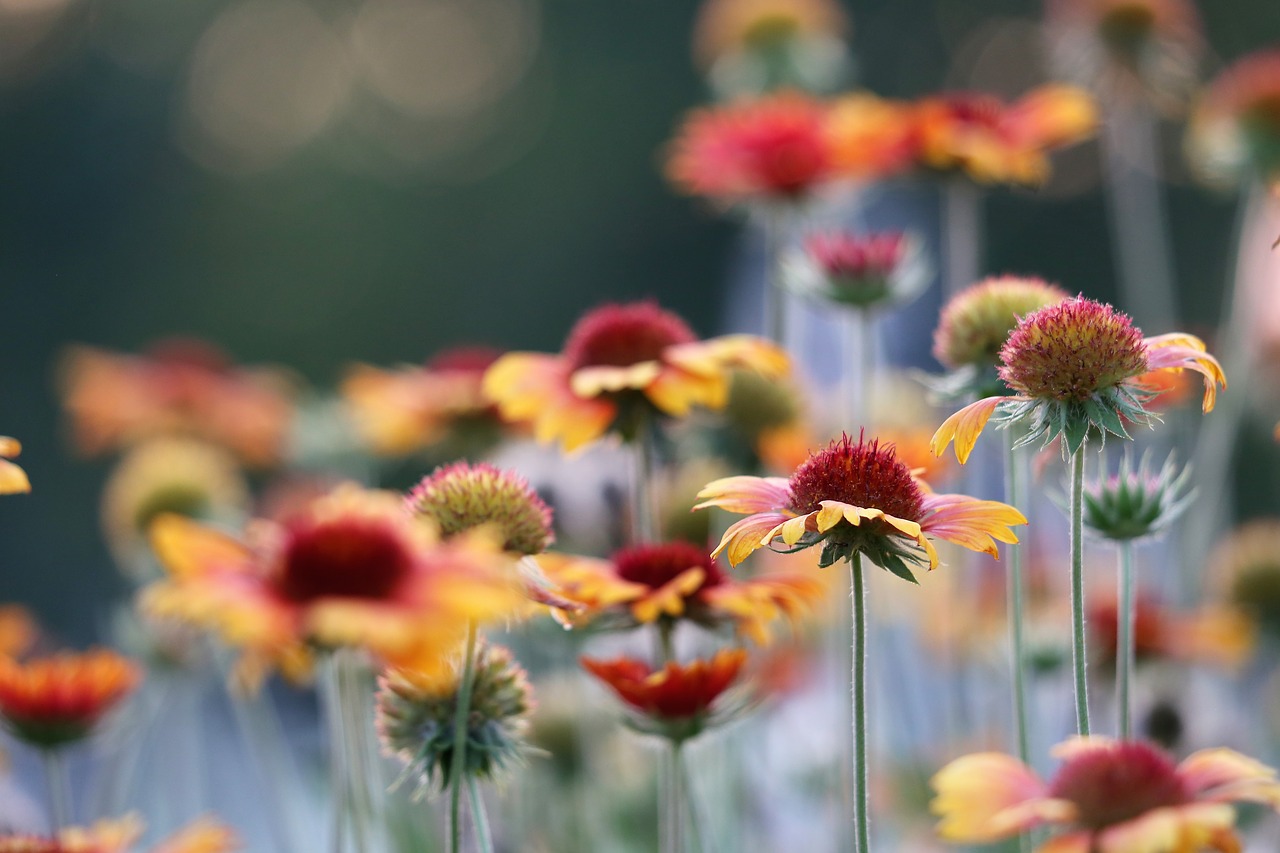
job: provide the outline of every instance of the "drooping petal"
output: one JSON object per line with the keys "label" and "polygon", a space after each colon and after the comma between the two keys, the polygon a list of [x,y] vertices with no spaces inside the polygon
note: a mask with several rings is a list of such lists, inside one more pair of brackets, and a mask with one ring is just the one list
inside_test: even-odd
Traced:
{"label": "drooping petal", "polygon": [[920,526],[929,534],[974,551],[984,552],[998,558],[997,541],[1012,544],[1019,541],[1010,526],[1028,523],[1026,517],[1015,508],[1001,502],[981,500],[954,494],[926,494],[924,498],[925,517]]}
{"label": "drooping petal", "polygon": [[691,372],[669,365],[663,365],[644,390],[646,396],[654,406],[670,416],[679,418],[687,416],[695,406],[716,410],[722,409],[728,400],[729,374],[722,370],[707,376]]}
{"label": "drooping petal", "polygon": [[616,405],[607,399],[582,397],[574,393],[570,385],[570,366],[559,356],[522,352],[503,355],[486,371],[483,382],[484,393],[496,404],[502,417],[510,421],[532,423],[537,440],[544,443],[560,440],[566,451],[572,451],[595,440],[605,433],[617,413]]}
{"label": "drooping petal", "polygon": [[931,784],[937,793],[929,808],[940,818],[937,834],[945,840],[966,843],[982,843],[999,840],[1017,834],[1021,827],[1003,824],[996,819],[1005,811],[1033,800],[1048,798],[1046,786],[1030,768],[1011,756],[999,753],[980,753],[961,757],[942,768],[932,779]]}
{"label": "drooping petal", "polygon": [[1144,339],[1148,352],[1148,366],[1150,370],[1191,370],[1203,375],[1205,388],[1202,409],[1206,413],[1214,409],[1218,387],[1227,388],[1226,377],[1219,362],[1206,352],[1205,344],[1197,337],[1184,333],[1173,333]]}
{"label": "drooping petal", "polygon": [[748,516],[738,521],[727,529],[720,543],[712,553],[713,557],[725,552],[732,566],[736,566],[746,559],[749,555],[767,544],[763,537],[788,520],[791,516],[780,512],[765,512]]}
{"label": "drooping petal", "polygon": [[732,513],[746,514],[760,512],[779,511],[790,503],[790,488],[788,479],[776,477],[735,476],[716,480],[703,487],[696,496],[703,501],[695,505],[694,509],[718,507]]}
{"label": "drooping petal", "polygon": [[956,457],[961,464],[966,463],[979,435],[998,406],[1011,397],[995,396],[982,399],[961,409],[947,418],[934,434],[930,444],[931,449],[935,456],[941,456],[948,445],[954,441]]}
{"label": "drooping petal", "polygon": [[650,360],[627,366],[616,366],[604,365],[583,367],[573,371],[570,375],[570,388],[578,397],[591,398],[609,392],[617,392],[629,390],[643,390],[656,379],[661,370],[660,363]]}
{"label": "drooping petal", "polygon": [[1217,748],[1198,751],[1184,760],[1178,767],[1178,775],[1199,800],[1218,802],[1244,801],[1259,802],[1280,809],[1280,782],[1274,769],[1264,764],[1230,749]]}

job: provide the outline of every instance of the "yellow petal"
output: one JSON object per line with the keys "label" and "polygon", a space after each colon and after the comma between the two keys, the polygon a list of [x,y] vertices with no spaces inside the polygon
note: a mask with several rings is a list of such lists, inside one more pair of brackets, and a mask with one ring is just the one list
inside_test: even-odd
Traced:
{"label": "yellow petal", "polygon": [[250,558],[249,550],[236,539],[179,515],[166,513],[157,517],[149,529],[150,542],[160,562],[175,579],[183,579],[197,576],[213,570],[233,570],[248,565]]}
{"label": "yellow petal", "polygon": [[934,434],[930,444],[931,449],[935,456],[941,456],[948,444],[954,441],[956,457],[961,464],[966,463],[979,436],[988,421],[1000,403],[1012,398],[997,396],[982,399],[963,408],[946,419]]}

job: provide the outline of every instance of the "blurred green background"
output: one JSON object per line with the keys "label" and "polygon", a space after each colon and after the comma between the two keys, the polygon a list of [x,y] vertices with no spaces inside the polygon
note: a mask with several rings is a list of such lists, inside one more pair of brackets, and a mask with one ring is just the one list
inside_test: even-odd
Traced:
{"label": "blurred green background", "polygon": [[[445,345],[474,342],[552,350],[580,311],[604,300],[653,295],[707,333],[715,330],[740,225],[668,190],[660,173],[661,150],[683,111],[708,97],[688,51],[695,4],[629,0],[468,0],[464,2],[389,0],[0,0],[0,413],[0,432],[21,438],[34,493],[0,503],[0,599],[31,603],[47,623],[77,642],[99,633],[103,599],[122,590],[98,533],[97,505],[107,462],[76,460],[68,450],[52,382],[57,355],[70,341],[134,351],[158,337],[182,332],[214,340],[241,362],[286,364],[317,385],[330,384],[350,361],[417,362]],[[1037,3],[994,0],[865,0],[849,4],[860,83],[886,95],[907,97],[972,85],[1017,92],[1038,81]],[[987,269],[1035,272],[1100,298],[1113,296],[1113,272],[1094,145],[1085,145],[1060,159],[1060,180],[1040,194],[993,192],[988,205]],[[1179,159],[1180,129],[1172,123],[1166,133],[1172,166],[1168,200],[1185,312],[1195,330],[1217,314],[1235,201],[1190,185]],[[1214,66],[1280,38],[1274,0],[1201,3]]]}

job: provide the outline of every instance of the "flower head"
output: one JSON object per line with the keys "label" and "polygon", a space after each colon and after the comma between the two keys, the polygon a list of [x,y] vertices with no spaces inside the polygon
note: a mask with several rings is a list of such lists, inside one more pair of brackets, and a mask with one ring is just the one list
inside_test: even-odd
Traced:
{"label": "flower head", "polygon": [[[388,669],[378,680],[376,726],[385,754],[398,759],[405,767],[402,779],[416,778],[419,794],[425,794],[437,780],[443,785],[450,779],[453,755],[455,714],[457,709],[458,673],[442,682],[436,679],[423,681],[410,671]],[[473,685],[467,721],[466,777],[495,778],[521,758],[528,748],[525,739],[534,705],[532,690],[525,673],[506,648],[483,643],[477,649]]]}
{"label": "flower head", "polygon": [[629,439],[641,419],[652,413],[684,418],[696,406],[720,410],[726,403],[733,368],[751,369],[768,376],[780,376],[789,370],[786,353],[766,341],[743,334],[700,341],[682,319],[650,302],[605,305],[585,314],[572,329],[561,354],[509,353],[498,360],[485,375],[484,388],[508,420],[531,423],[539,441],[561,440],[566,450],[575,450],[613,429]]}
{"label": "flower head", "polygon": [[811,235],[796,253],[785,261],[783,284],[800,294],[861,309],[908,301],[918,295],[929,280],[921,248],[903,233],[893,232],[862,235],[843,232],[829,232]]}
{"label": "flower head", "polygon": [[485,371],[502,353],[478,346],[443,351],[423,365],[384,370],[366,365],[357,365],[347,372],[340,389],[352,412],[356,425],[375,453],[392,456],[404,455],[447,441],[463,443],[478,436],[485,443],[497,436],[500,423],[490,401],[483,394],[482,381]]}
{"label": "flower head", "polygon": [[782,617],[795,621],[808,612],[824,591],[820,584],[799,574],[779,571],[741,580],[726,574],[714,557],[708,556],[703,548],[685,541],[638,545],[622,549],[606,561],[563,556],[545,561],[547,573],[567,598],[584,608],[577,620],[621,629],[666,620],[684,619],[711,629],[727,624],[761,645],[771,640],[769,624]]}
{"label": "flower head", "polygon": [[145,356],[130,356],[84,347],[73,348],[64,358],[61,375],[63,405],[71,419],[76,445],[85,454],[95,454],[130,445],[143,438],[178,433],[198,436],[229,449],[253,466],[274,464],[282,452],[293,414],[292,389],[280,371],[260,368],[235,368],[215,349],[200,341],[176,340],[159,343]]}
{"label": "flower head", "polygon": [[1108,96],[1142,94],[1171,105],[1180,103],[1196,82],[1197,64],[1204,47],[1200,19],[1191,0],[1051,0],[1048,5],[1048,24],[1052,38],[1052,56],[1066,77]]}
{"label": "flower head", "polygon": [[21,663],[6,657],[0,657],[0,719],[16,737],[28,743],[45,748],[52,748],[83,739],[90,734],[101,719],[130,695],[141,679],[139,668],[127,659],[107,650],[96,650],[81,654],[63,654]]}
{"label": "flower head", "polygon": [[925,99],[916,107],[916,125],[920,165],[933,171],[962,174],[979,183],[1040,184],[1049,174],[1048,150],[1082,140],[1094,132],[1098,120],[1094,102],[1084,91],[1067,86],[1055,85],[1038,88],[1011,105],[989,95],[970,93],[947,94]]}
{"label": "flower head", "polygon": [[877,565],[914,582],[910,565],[924,563],[931,569],[938,565],[938,554],[928,534],[974,550],[997,555],[996,541],[1016,543],[1011,526],[1027,522],[1018,510],[1002,503],[928,492],[897,457],[894,448],[860,437],[856,443],[847,434],[814,454],[788,478],[731,477],[708,484],[700,494],[704,501],[695,508],[718,506],[730,512],[749,514],[727,530],[714,554],[726,551],[733,565],[779,538],[791,550],[823,544],[819,565],[823,567],[864,554]]}
{"label": "flower head", "polygon": [[407,502],[413,512],[434,522],[446,537],[491,524],[499,531],[504,549],[526,555],[540,554],[554,541],[551,510],[521,476],[484,463],[474,464],[460,462],[438,468],[420,482],[409,494]]}
{"label": "flower head", "polygon": [[945,420],[934,435],[933,450],[939,456],[954,439],[957,457],[963,464],[991,414],[1003,407],[1002,426],[1030,418],[1029,433],[1018,441],[1021,446],[1041,439],[1045,444],[1062,435],[1064,455],[1078,452],[1091,432],[1129,438],[1125,423],[1149,424],[1154,416],[1144,406],[1152,394],[1142,380],[1153,370],[1193,370],[1204,378],[1203,411],[1212,410],[1218,387],[1227,385],[1219,362],[1205,352],[1203,341],[1180,332],[1146,339],[1125,315],[1104,304],[1078,297],[1037,310],[1021,319],[1000,351],[999,376],[1017,395],[991,396],[965,407]]}
{"label": "flower head", "polygon": [[19,455],[21,451],[21,444],[15,439],[5,436],[0,436],[0,494],[29,493],[31,489],[29,480],[22,468],[8,460]]}
{"label": "flower head", "polygon": [[[1249,622],[1237,611],[1221,607],[1207,607],[1187,612],[1173,610],[1148,597],[1140,595],[1135,599],[1133,636],[1136,662],[1167,660],[1206,663],[1221,667],[1235,667],[1242,663],[1253,646],[1254,635]],[[1091,600],[1086,621],[1089,631],[1089,653],[1108,671],[1114,671],[1118,646],[1118,620],[1120,616],[1117,600],[1112,597],[1096,596]]]}
{"label": "flower head", "polygon": [[1144,455],[1135,470],[1129,456],[1125,454],[1115,475],[1086,487],[1083,494],[1083,525],[1095,535],[1112,540],[1130,540],[1158,534],[1184,512],[1194,495],[1190,487],[1190,467],[1179,469],[1172,455],[1155,475],[1150,472],[1148,456]]}
{"label": "flower head", "polygon": [[1166,853],[1210,849],[1224,853],[1241,849],[1234,831],[1235,815],[1231,802],[1254,802],[1280,808],[1280,786],[1274,770],[1227,748],[1197,751],[1177,765],[1160,750],[1146,743],[1093,737],[1067,741],[1054,751],[1064,761],[1048,784],[1012,756],[995,753],[973,754],[957,759],[938,772],[932,783],[937,793],[931,808],[941,819],[938,830],[943,839],[961,843],[985,843],[1008,838],[1035,827],[1048,826],[1061,832],[1040,850]]}
{"label": "flower head", "polygon": [[868,92],[855,92],[835,99],[830,105],[827,121],[828,134],[837,171],[840,176],[855,180],[873,180],[886,178],[912,168],[918,156],[918,140],[914,108],[906,103],[881,98]]}
{"label": "flower head", "polygon": [[138,560],[139,553],[147,553],[146,536],[151,522],[160,515],[170,513],[204,520],[238,520],[246,511],[249,501],[248,485],[234,457],[221,448],[196,439],[181,437],[158,437],[139,444],[128,452],[109,477],[102,498],[102,525],[107,540],[118,563],[129,572],[140,573],[146,561]]}
{"label": "flower head", "polygon": [[513,613],[522,601],[508,558],[485,538],[459,536],[442,543],[432,523],[406,514],[400,495],[343,487],[311,503],[300,513],[279,523],[260,519],[250,527],[245,542],[175,515],[161,516],[152,526],[152,544],[170,576],[145,590],[142,606],[158,617],[176,619],[213,632],[244,652],[238,676],[252,685],[272,666],[282,667],[287,675],[299,678],[308,672],[312,650],[351,646],[363,648],[392,665],[438,673],[446,669],[470,621],[502,619]]}
{"label": "flower head", "polygon": [[1039,278],[1015,276],[997,276],[988,278],[957,294],[944,306],[933,339],[933,354],[940,363],[952,370],[971,368],[977,370],[994,369],[999,363],[1001,350],[1021,319],[1032,312],[1069,299],[1069,295],[1062,289]]}
{"label": "flower head", "polygon": [[746,660],[746,651],[739,649],[718,651],[712,658],[696,660],[688,664],[669,662],[656,671],[643,661],[629,658],[619,658],[607,661],[582,658],[581,663],[585,669],[608,686],[635,714],[631,723],[642,731],[681,741],[691,738],[708,728],[724,723],[746,710],[743,702],[724,702],[722,696],[738,679]]}
{"label": "flower head", "polygon": [[1273,185],[1280,181],[1280,49],[1272,49],[1248,55],[1227,68],[1204,92],[1192,117],[1188,144],[1192,155],[1208,178],[1222,181],[1256,176]]}
{"label": "flower head", "polygon": [[703,109],[690,113],[672,141],[666,175],[680,192],[726,204],[759,203],[797,203],[806,200],[819,188],[838,177],[835,156],[827,125],[827,105],[803,94],[788,92]]}
{"label": "flower head", "polygon": [[1217,546],[1210,560],[1210,572],[1221,599],[1246,614],[1262,628],[1274,633],[1280,633],[1280,521],[1273,519],[1258,519],[1246,524],[1234,531]]}

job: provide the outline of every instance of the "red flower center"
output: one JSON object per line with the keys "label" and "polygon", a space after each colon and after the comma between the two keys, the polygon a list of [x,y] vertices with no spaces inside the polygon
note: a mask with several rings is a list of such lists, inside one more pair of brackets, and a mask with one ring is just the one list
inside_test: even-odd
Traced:
{"label": "red flower center", "polygon": [[697,337],[685,322],[674,314],[663,310],[651,301],[626,304],[607,304],[584,315],[572,329],[564,347],[564,356],[574,369],[592,366],[629,366],[646,361],[657,360],[667,347],[696,341]]}
{"label": "red flower center", "polygon": [[1004,113],[1004,106],[999,99],[986,95],[971,93],[955,93],[944,96],[952,118],[956,122],[970,126],[994,129],[998,128]]}
{"label": "red flower center", "polygon": [[436,371],[483,374],[502,354],[500,350],[481,346],[467,346],[443,350],[429,359],[424,366],[429,370]]}
{"label": "red flower center", "polygon": [[896,457],[892,444],[881,447],[877,439],[868,443],[861,435],[857,444],[846,434],[823,450],[813,455],[794,472],[790,480],[791,508],[801,515],[817,511],[824,500],[836,501],[864,508],[875,508],[902,519],[918,522],[923,512],[923,496],[908,467]]}
{"label": "red flower center", "polygon": [[1094,393],[1116,387],[1126,380],[1146,372],[1148,360],[1143,336],[1127,316],[1093,300],[1078,297],[1036,311],[1024,317],[1011,334],[1001,351],[1000,378],[1015,390],[1030,397],[1067,401],[1087,401]]}
{"label": "red flower center", "polygon": [[892,273],[901,261],[906,246],[902,233],[888,232],[884,233],[862,235],[839,233],[813,235],[806,243],[806,248],[811,256],[828,275],[850,279],[860,279],[885,277]]}
{"label": "red flower center", "polygon": [[726,578],[718,563],[707,554],[706,550],[684,542],[671,542],[662,544],[639,545],[617,552],[612,559],[618,575],[625,580],[646,585],[654,589],[659,588],[691,568],[701,568],[706,575],[698,591],[724,583]]}
{"label": "red flower center", "polygon": [[1103,828],[1132,819],[1154,809],[1179,805],[1189,801],[1190,795],[1173,762],[1155,747],[1139,742],[1120,742],[1103,749],[1095,749],[1070,759],[1061,767],[1050,785],[1051,796],[1073,802],[1079,810],[1078,822],[1086,828]]}
{"label": "red flower center", "polygon": [[286,548],[281,586],[283,595],[292,601],[303,603],[330,597],[377,599],[389,597],[411,570],[413,558],[402,541],[384,522],[364,519],[344,519],[321,523],[295,532]]}
{"label": "red flower center", "polygon": [[829,150],[818,127],[805,116],[794,116],[793,120],[761,125],[741,140],[743,160],[760,184],[768,191],[783,195],[793,196],[802,194],[824,177],[830,166]]}

